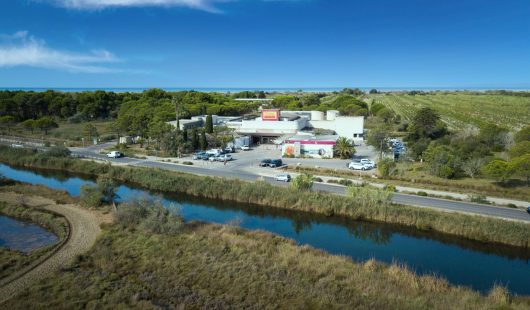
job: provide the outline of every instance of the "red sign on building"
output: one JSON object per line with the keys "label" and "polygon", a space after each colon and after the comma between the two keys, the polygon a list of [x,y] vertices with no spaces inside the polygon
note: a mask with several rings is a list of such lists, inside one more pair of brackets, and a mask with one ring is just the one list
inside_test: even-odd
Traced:
{"label": "red sign on building", "polygon": [[280,110],[278,109],[265,109],[267,110],[262,110],[262,120],[265,121],[279,121],[280,117]]}

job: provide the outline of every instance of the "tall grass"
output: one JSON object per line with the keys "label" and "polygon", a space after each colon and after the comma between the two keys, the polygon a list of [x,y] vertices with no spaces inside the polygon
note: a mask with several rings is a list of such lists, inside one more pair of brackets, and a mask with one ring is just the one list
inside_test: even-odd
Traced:
{"label": "tall grass", "polygon": [[236,180],[199,176],[151,168],[137,168],[113,166],[86,161],[50,157],[28,151],[0,148],[0,161],[30,167],[56,169],[94,176],[105,174],[115,180],[140,186],[151,190],[182,193],[199,197],[249,203],[272,207],[318,213],[329,216],[336,215],[345,216],[355,220],[361,220],[399,224],[427,231],[431,230],[479,241],[498,243],[528,248],[530,241],[530,224],[469,215],[440,212],[433,210],[397,205],[380,205],[376,206],[359,203],[355,198],[345,197],[326,193],[301,191],[293,188],[286,188],[275,186],[259,181],[253,183]]}
{"label": "tall grass", "polygon": [[345,257],[333,256],[306,246],[298,246],[293,242],[277,236],[257,231],[251,232],[227,226],[190,223],[184,225],[177,235],[157,234],[142,230],[119,229],[118,225],[105,229],[90,252],[78,258],[74,265],[64,269],[56,275],[30,288],[4,305],[6,309],[77,309],[81,308],[104,309],[357,309],[527,309],[530,302],[516,298],[511,299],[504,289],[495,288],[490,295],[485,296],[466,288],[449,285],[445,280],[432,276],[418,276],[397,263],[389,266],[370,260],[365,263],[356,263]]}

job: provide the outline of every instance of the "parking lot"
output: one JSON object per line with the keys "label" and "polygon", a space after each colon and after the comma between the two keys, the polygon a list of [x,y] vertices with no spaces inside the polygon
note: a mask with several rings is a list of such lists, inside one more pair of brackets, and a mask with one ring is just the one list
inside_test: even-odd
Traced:
{"label": "parking lot", "polygon": [[[214,162],[207,160],[193,160],[191,156],[179,159],[182,161],[185,160],[193,162],[195,166],[213,169],[238,169],[259,168],[259,163],[264,159],[281,159],[285,164],[292,165],[333,169],[348,169],[347,165],[353,160],[349,159],[327,159],[305,158],[281,158],[281,146],[271,145],[262,145],[258,146],[253,146],[250,150],[246,151],[237,150],[235,153],[231,153],[233,160],[226,162]],[[357,159],[366,158],[376,161],[378,154],[371,146],[363,145],[361,146],[356,146],[356,155],[353,157]]]}

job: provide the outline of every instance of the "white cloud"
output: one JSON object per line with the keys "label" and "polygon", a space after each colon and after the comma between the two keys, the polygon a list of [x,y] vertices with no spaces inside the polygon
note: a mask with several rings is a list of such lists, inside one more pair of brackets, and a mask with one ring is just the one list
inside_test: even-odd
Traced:
{"label": "white cloud", "polygon": [[114,72],[114,69],[108,67],[108,64],[120,61],[111,53],[105,50],[94,50],[87,53],[77,53],[49,48],[43,40],[39,40],[29,35],[27,31],[19,31],[11,35],[4,35],[0,34],[0,68],[5,67],[25,66],[63,70],[74,72],[95,73]]}
{"label": "white cloud", "polygon": [[216,8],[214,7],[214,3],[227,2],[231,0],[47,0],[54,2],[60,6],[75,9],[102,9],[116,7],[116,8],[123,7],[145,7],[149,6],[156,7],[177,7],[175,6],[185,7],[202,10],[210,12],[221,12]]}

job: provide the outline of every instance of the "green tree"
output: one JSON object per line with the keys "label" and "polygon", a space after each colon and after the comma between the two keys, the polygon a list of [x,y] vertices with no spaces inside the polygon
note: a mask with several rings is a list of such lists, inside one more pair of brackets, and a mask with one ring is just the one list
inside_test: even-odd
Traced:
{"label": "green tree", "polygon": [[19,124],[21,127],[27,130],[31,131],[32,135],[34,132],[34,130],[36,126],[36,121],[33,119],[28,119]]}
{"label": "green tree", "polygon": [[205,130],[202,130],[201,133],[200,142],[199,140],[200,146],[200,147],[202,150],[206,150],[208,147],[208,143]]}
{"label": "green tree", "polygon": [[385,124],[378,124],[377,126],[369,130],[367,136],[367,144],[374,147],[375,149],[379,150],[379,158],[382,159],[384,150],[388,149],[388,142],[390,134],[390,128]]}
{"label": "green tree", "polygon": [[461,166],[461,162],[459,158],[454,154],[452,149],[445,145],[435,145],[432,143],[423,154],[423,158],[428,165],[430,174],[440,177],[449,179],[454,177],[458,175]]}
{"label": "green tree", "polygon": [[493,160],[482,168],[482,172],[487,176],[497,181],[498,182],[503,182],[507,179],[509,178],[510,174],[509,164],[505,161],[501,160]]}
{"label": "green tree", "polygon": [[378,92],[378,90],[376,89],[372,89],[368,92],[371,94],[377,94]]}
{"label": "green tree", "polygon": [[14,117],[9,115],[5,115],[5,116],[0,117],[0,125],[5,128],[7,129],[8,134],[10,134],[11,127],[15,124],[15,119]]}
{"label": "green tree", "polygon": [[341,158],[341,159],[345,159],[352,158],[352,157],[355,153],[355,149],[351,140],[346,138],[347,137],[340,137],[336,142],[334,149],[335,156],[337,156]]}
{"label": "green tree", "polygon": [[101,202],[110,204],[114,202],[117,197],[118,199],[117,190],[118,186],[117,185],[110,177],[101,175],[103,176],[98,176],[97,183],[97,188],[101,195]]}
{"label": "green tree", "polygon": [[192,132],[191,147],[192,145],[193,150],[197,150],[199,147],[199,137],[198,133],[196,129],[193,129]]}
{"label": "green tree", "polygon": [[510,171],[515,175],[523,178],[526,179],[527,185],[530,186],[530,154],[526,154],[519,157],[513,159],[510,163]]}
{"label": "green tree", "polygon": [[96,127],[92,124],[86,124],[83,128],[83,135],[88,138],[90,139],[97,138],[99,135]]}
{"label": "green tree", "polygon": [[507,143],[506,138],[509,132],[507,128],[500,127],[494,124],[488,123],[480,128],[480,132],[478,136],[479,140],[481,141],[494,151],[501,151],[505,149]]}
{"label": "green tree", "polygon": [[303,173],[294,178],[291,184],[292,187],[298,190],[311,190],[313,186],[313,177],[312,175],[307,173]]}
{"label": "green tree", "polygon": [[530,126],[527,126],[523,128],[518,132],[516,133],[514,138],[516,143],[519,142],[526,141],[530,141]]}
{"label": "green tree", "polygon": [[187,142],[188,140],[188,133],[187,129],[184,129],[182,132],[182,136],[184,141]]}
{"label": "green tree", "polygon": [[207,115],[205,123],[205,129],[206,133],[213,133],[213,120],[212,115]]}
{"label": "green tree", "polygon": [[45,134],[46,135],[47,135],[49,130],[54,128],[58,128],[59,127],[58,125],[52,118],[45,116],[46,117],[39,118],[35,123],[36,127],[43,131]]}
{"label": "green tree", "polygon": [[411,140],[417,140],[422,138],[426,138],[435,139],[439,138],[446,134],[447,130],[445,124],[441,122],[439,115],[436,111],[428,107],[424,107],[416,112],[413,118],[409,127],[410,131],[409,138]]}
{"label": "green tree", "polygon": [[526,154],[530,154],[530,141],[521,141],[517,143],[508,151],[508,152],[511,158],[513,158],[521,156]]}
{"label": "green tree", "polygon": [[163,121],[157,119],[157,120],[152,121],[149,125],[149,129],[148,131],[149,137],[155,140],[157,146],[161,146],[160,145],[161,140],[165,137],[167,133],[177,129],[173,129],[175,128],[171,125]]}

